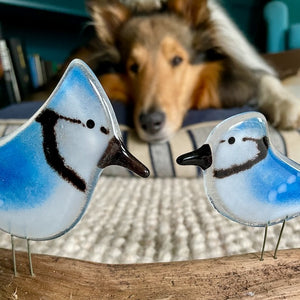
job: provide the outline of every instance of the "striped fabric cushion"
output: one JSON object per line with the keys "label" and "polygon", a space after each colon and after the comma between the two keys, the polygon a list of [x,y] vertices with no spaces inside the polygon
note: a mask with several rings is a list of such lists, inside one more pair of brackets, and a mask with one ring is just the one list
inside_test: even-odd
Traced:
{"label": "striped fabric cushion", "polygon": [[[176,158],[182,154],[200,147],[205,141],[208,135],[219,121],[208,121],[186,126],[181,129],[172,137],[170,141],[156,144],[148,144],[140,140],[133,129],[129,127],[121,125],[124,142],[128,149],[133,154],[147,166],[150,170],[152,177],[194,177],[201,176],[201,169],[193,166],[181,166],[176,163]],[[270,129],[271,137],[271,141],[277,149],[295,161],[300,162],[300,140],[299,132],[295,130],[287,131],[278,131],[272,128]],[[21,119],[7,119],[5,120],[0,120],[0,137],[13,131],[27,120]],[[104,174],[115,176],[136,176],[129,171],[123,168],[116,166],[109,166],[104,170]]]}

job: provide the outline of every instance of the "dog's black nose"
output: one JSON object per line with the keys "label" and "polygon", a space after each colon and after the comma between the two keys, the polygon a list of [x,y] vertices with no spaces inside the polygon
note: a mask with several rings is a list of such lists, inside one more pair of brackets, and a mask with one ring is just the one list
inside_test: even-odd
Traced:
{"label": "dog's black nose", "polygon": [[164,126],[165,120],[165,113],[164,113],[160,111],[152,111],[154,112],[142,113],[140,114],[139,118],[140,124],[144,131],[150,134],[154,134],[160,131],[163,126]]}

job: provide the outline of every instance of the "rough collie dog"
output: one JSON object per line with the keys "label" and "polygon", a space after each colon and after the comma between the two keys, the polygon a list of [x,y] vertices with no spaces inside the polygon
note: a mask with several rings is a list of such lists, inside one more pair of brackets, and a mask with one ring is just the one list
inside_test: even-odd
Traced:
{"label": "rough collie dog", "polygon": [[180,128],[185,114],[189,109],[220,108],[241,106],[253,102],[269,119],[275,126],[283,128],[297,128],[300,123],[300,102],[287,92],[281,85],[273,69],[267,65],[246,40],[217,3],[213,0],[171,0],[155,3],[162,8],[143,11],[133,9],[117,0],[89,0],[88,5],[100,43],[96,59],[113,66],[114,72],[108,72],[99,78],[110,99],[118,99],[126,103],[132,102],[134,106],[134,123],[139,137],[145,141],[152,142],[167,140]]}

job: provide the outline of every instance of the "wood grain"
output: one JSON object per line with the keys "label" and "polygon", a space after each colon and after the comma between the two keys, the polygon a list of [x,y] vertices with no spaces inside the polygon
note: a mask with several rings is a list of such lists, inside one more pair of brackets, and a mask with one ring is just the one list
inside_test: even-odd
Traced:
{"label": "wood grain", "polygon": [[30,277],[27,257],[27,253],[17,252],[17,265],[18,273],[17,277],[13,277],[11,251],[0,249],[0,299],[94,299],[214,299],[300,299],[300,250],[296,249],[279,251],[277,260],[273,259],[272,254],[266,251],[264,262],[259,261],[259,254],[250,254],[212,259],[165,263],[118,265],[101,264],[65,258],[34,254],[32,257],[35,276]]}

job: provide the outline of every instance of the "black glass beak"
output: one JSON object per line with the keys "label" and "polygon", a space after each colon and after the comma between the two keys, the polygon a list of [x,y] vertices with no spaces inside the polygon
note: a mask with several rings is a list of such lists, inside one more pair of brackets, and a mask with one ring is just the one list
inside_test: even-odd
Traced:
{"label": "black glass beak", "polygon": [[203,146],[198,149],[188,153],[182,155],[177,158],[177,163],[181,165],[194,165],[198,166],[202,169],[205,170],[211,166],[212,162],[212,154],[210,146],[208,144],[204,144]]}
{"label": "black glass beak", "polygon": [[145,166],[128,151],[120,140],[114,137],[110,141],[108,146],[105,152],[97,165],[101,168],[104,168],[110,165],[118,165],[126,168],[140,176],[145,178],[150,175],[149,169]]}

